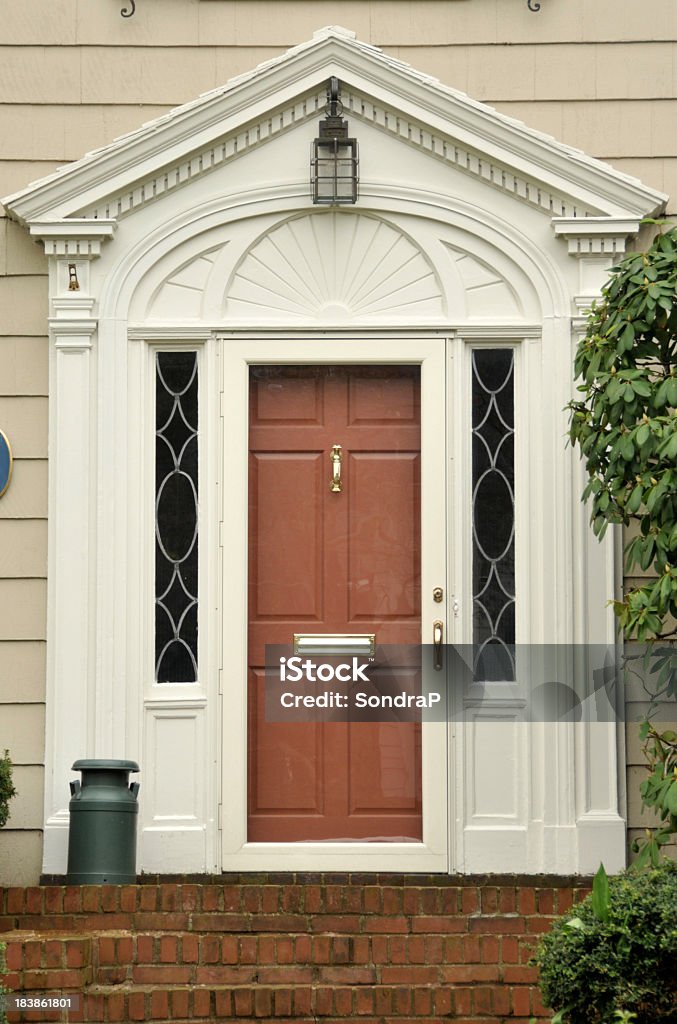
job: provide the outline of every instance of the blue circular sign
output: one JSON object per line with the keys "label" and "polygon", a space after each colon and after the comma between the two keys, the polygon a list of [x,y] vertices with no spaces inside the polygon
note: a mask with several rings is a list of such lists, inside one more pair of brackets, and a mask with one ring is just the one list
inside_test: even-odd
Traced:
{"label": "blue circular sign", "polygon": [[8,488],[11,479],[13,463],[13,458],[10,444],[5,434],[0,429],[0,497],[2,497]]}

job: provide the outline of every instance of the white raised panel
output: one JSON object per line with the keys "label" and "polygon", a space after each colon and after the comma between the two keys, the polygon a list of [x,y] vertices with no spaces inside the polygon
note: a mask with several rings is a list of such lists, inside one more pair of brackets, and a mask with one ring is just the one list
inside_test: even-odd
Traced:
{"label": "white raised panel", "polygon": [[207,742],[205,707],[161,707],[147,706],[145,710],[144,760],[148,769],[141,775],[142,787],[139,798],[141,811],[139,846],[139,860],[144,871],[207,871],[206,848],[207,831],[203,753]]}
{"label": "white raised panel", "polygon": [[485,712],[469,712],[470,721],[467,756],[468,788],[469,798],[467,812],[469,823],[499,826],[503,824],[523,824],[525,816],[520,796],[523,791],[524,767],[524,727],[515,711],[492,709]]}

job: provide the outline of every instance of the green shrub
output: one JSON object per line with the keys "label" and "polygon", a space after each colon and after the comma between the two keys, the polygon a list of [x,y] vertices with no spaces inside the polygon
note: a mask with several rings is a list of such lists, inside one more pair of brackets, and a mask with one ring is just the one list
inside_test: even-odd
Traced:
{"label": "green shrub", "polygon": [[9,816],[9,800],[17,794],[12,782],[12,763],[9,755],[9,751],[5,750],[4,757],[0,757],[0,829],[5,825]]}
{"label": "green shrub", "polygon": [[631,1020],[635,1024],[674,1024],[677,1020],[677,864],[666,862],[654,870],[641,872],[631,869],[608,881],[601,867],[592,894],[557,921],[550,932],[543,937],[534,959],[540,971],[540,985],[545,1004],[557,1012],[552,1024],[615,1024],[620,1020]]}

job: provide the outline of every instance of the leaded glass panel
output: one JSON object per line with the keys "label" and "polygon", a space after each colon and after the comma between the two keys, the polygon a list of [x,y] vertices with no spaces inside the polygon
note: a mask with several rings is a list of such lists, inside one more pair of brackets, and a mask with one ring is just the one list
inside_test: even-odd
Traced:
{"label": "leaded glass panel", "polygon": [[191,683],[197,681],[198,592],[198,376],[196,352],[158,352],[156,362],[156,386],[155,583],[155,677],[157,683]]}
{"label": "leaded glass panel", "polygon": [[473,642],[476,648],[476,678],[514,680],[515,606],[514,418],[514,353],[512,349],[475,349],[472,360],[472,525],[473,547]]}

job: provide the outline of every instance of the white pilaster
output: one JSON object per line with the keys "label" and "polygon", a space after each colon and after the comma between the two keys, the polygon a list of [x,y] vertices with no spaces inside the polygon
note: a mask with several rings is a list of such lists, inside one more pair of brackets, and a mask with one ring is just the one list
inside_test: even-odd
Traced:
{"label": "white pilaster", "polygon": [[74,776],[71,767],[75,759],[95,755],[94,734],[97,709],[93,681],[94,669],[96,588],[95,583],[96,526],[95,522],[96,416],[96,346],[98,322],[94,314],[95,300],[90,293],[90,260],[100,254],[101,241],[113,233],[111,224],[60,224],[31,225],[31,234],[43,240],[50,263],[50,438],[49,461],[49,533],[46,727],[45,816],[43,867],[44,874],[65,874],[67,863],[69,780]]}
{"label": "white pilaster", "polygon": [[[590,699],[591,706],[583,715],[583,720],[573,725],[573,744],[577,849],[577,871],[592,874],[603,860],[607,871],[620,871],[626,864],[626,842],[622,785],[618,783],[622,770],[623,736],[622,723],[614,720],[611,705],[604,711],[601,694]],[[583,504],[581,497],[587,478],[579,448],[571,452],[573,555],[574,594],[578,597],[574,610],[573,635],[578,668],[589,678],[592,664],[599,667],[603,647],[608,647],[610,659],[618,656],[616,623],[609,602],[618,596],[618,529],[610,528],[601,542],[594,536],[590,524],[590,506]],[[566,239],[569,253],[578,263],[578,287],[573,299],[572,338],[570,358],[572,369],[576,345],[585,332],[587,311],[600,294],[611,268],[624,254],[628,237],[639,231],[639,220],[624,218],[555,218],[553,225],[556,236]]]}
{"label": "white pilaster", "polygon": [[92,754],[93,725],[95,711],[90,683],[92,667],[91,651],[94,597],[92,579],[94,541],[92,507],[93,461],[93,368],[96,319],[79,317],[67,320],[61,315],[50,322],[51,347],[50,388],[49,537],[47,715],[45,803],[44,873],[65,873],[66,865],[69,791],[68,780],[73,777],[71,767],[74,760]]}

